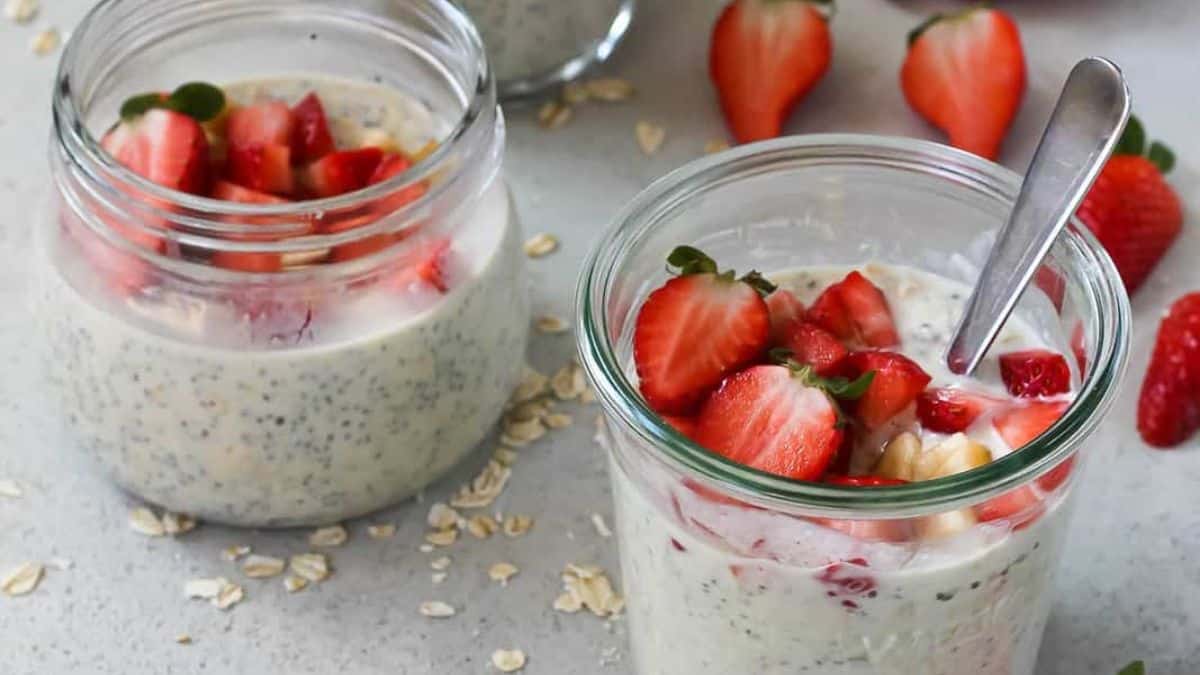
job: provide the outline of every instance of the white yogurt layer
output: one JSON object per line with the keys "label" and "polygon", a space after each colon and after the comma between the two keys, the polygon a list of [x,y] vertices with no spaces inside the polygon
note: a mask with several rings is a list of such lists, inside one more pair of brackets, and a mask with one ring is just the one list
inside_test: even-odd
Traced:
{"label": "white yogurt layer", "polygon": [[[332,522],[377,509],[413,494],[455,465],[481,440],[498,417],[521,372],[530,319],[518,224],[505,186],[497,179],[475,203],[460,211],[461,223],[450,229],[451,287],[445,295],[385,283],[340,285],[314,280],[308,307],[253,316],[235,302],[166,286],[130,299],[113,294],[68,241],[43,241],[35,301],[46,342],[51,392],[79,442],[123,487],[167,508],[211,520],[249,526],[281,526]],[[422,125],[415,105],[383,114],[382,120],[405,120],[412,129],[398,137],[418,146],[438,132],[430,120]],[[364,128],[375,108],[337,99],[342,84],[316,82],[332,118],[360,109]],[[313,86],[313,82],[269,81],[273,91],[292,101]],[[250,85],[237,85],[242,96]]]}
{"label": "white yogurt layer", "polygon": [[[722,675],[728,673],[854,675],[1031,675],[1048,612],[1052,578],[1063,544],[1069,512],[1061,491],[1046,498],[1041,516],[1015,531],[1004,521],[978,523],[948,538],[897,542],[861,539],[807,519],[730,502],[709,494],[636,449],[621,448],[634,439],[617,433],[612,469],[623,573],[637,673],[648,675]],[[902,340],[900,351],[922,365],[939,386],[961,381],[941,365],[941,355],[969,291],[965,286],[913,269],[868,264],[862,271],[886,293]],[[807,304],[851,268],[833,267],[791,271],[771,277]],[[1011,320],[996,352],[1041,346],[1046,343],[1023,322]],[[971,386],[1004,394],[996,363],[991,356]],[[1000,455],[1009,451],[990,428],[990,421],[974,425],[968,433]],[[855,464],[870,468],[879,446],[859,446]],[[916,424],[910,415],[896,427]]]}

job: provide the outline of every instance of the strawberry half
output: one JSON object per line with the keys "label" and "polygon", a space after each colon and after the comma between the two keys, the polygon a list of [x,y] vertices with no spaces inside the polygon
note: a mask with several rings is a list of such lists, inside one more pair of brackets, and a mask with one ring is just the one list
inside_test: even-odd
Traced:
{"label": "strawberry half", "polygon": [[833,335],[811,322],[802,321],[786,335],[780,346],[792,352],[794,359],[802,364],[811,366],[818,375],[832,375],[837,374],[849,352]]}
{"label": "strawberry half", "polygon": [[909,34],[908,53],[900,74],[902,90],[909,103],[920,115],[948,134],[950,144],[989,159],[996,159],[1001,144],[1017,112],[1026,87],[1025,59],[1017,26],[1006,13],[996,9],[976,8],[953,14],[936,14]]}
{"label": "strawberry half", "polygon": [[1001,377],[1010,393],[1015,396],[1025,398],[1032,398],[1062,394],[1069,392],[1071,387],[1071,375],[1069,366],[1065,358],[1060,354],[1045,350],[1035,349],[1003,354],[999,357]]}
{"label": "strawberry half", "polygon": [[301,176],[301,181],[308,193],[317,198],[327,198],[359,190],[366,187],[383,159],[383,151],[373,146],[360,149],[334,152],[311,164],[304,169]]}
{"label": "strawberry half", "polygon": [[794,327],[804,320],[805,314],[805,307],[792,292],[782,289],[777,289],[766,298],[770,319],[772,343],[781,347]]}
{"label": "strawberry half", "polygon": [[854,352],[846,358],[847,370],[852,378],[874,371],[874,377],[866,391],[858,400],[854,409],[856,417],[869,429],[878,428],[906,409],[916,400],[932,379],[919,365],[901,354],[890,352]]}
{"label": "strawberry half", "polygon": [[1177,445],[1191,437],[1200,427],[1200,293],[1192,293],[1177,300],[1160,324],[1155,346],[1141,389],[1138,407],[1138,431],[1145,442],[1156,447],[1165,448]]}
{"label": "strawberry half", "polygon": [[754,271],[738,280],[732,271],[718,272],[716,262],[693,247],[680,246],[669,255],[668,262],[679,274],[648,296],[637,316],[634,335],[634,358],[642,393],[648,404],[658,412],[668,414],[687,414],[730,374],[760,358],[768,346],[770,324],[768,308],[762,296],[774,288]]}
{"label": "strawberry half", "polygon": [[292,161],[297,164],[303,164],[317,160],[334,151],[335,147],[323,106],[315,92],[310,92],[290,110],[294,121],[291,137]]}
{"label": "strawberry half", "polygon": [[1178,196],[1164,178],[1174,165],[1174,156],[1165,146],[1156,142],[1145,148],[1145,134],[1139,121],[1131,117],[1113,156],[1109,159],[1077,211],[1078,218],[1093,232],[1112,258],[1128,292],[1132,294],[1140,287],[1180,234],[1183,221],[1182,207]]}
{"label": "strawberry half", "polygon": [[841,340],[874,348],[887,348],[896,346],[901,342],[888,304],[883,292],[858,271],[852,271],[843,280],[826,289],[818,298],[808,312],[808,320],[823,328]]}
{"label": "strawberry half", "polygon": [[253,144],[230,144],[227,150],[226,165],[226,179],[254,191],[284,195],[291,194],[295,187],[291,163],[291,150],[288,145],[255,143]]}
{"label": "strawberry half", "polygon": [[1005,401],[989,396],[955,388],[934,388],[922,392],[917,399],[917,415],[923,427],[929,430],[942,433],[955,433],[964,431],[983,414],[992,412],[1005,405]]}
{"label": "strawberry half", "polygon": [[103,137],[101,145],[117,162],[140,176],[166,188],[194,194],[206,192],[209,175],[209,149],[205,134],[199,122],[185,114],[160,108],[149,110],[135,120],[120,123]]}
{"label": "strawberry half", "polygon": [[1068,407],[1066,402],[1047,402],[1037,401],[1018,406],[998,414],[993,420],[993,426],[1004,441],[1014,450],[1020,449],[1048,429],[1061,417]]}
{"label": "strawberry half", "polygon": [[821,476],[836,452],[842,438],[837,409],[829,394],[809,380],[804,371],[797,372],[785,366],[764,365],[752,367],[729,377],[704,405],[698,417],[695,439],[697,443],[736,462],[766,472],[799,480],[816,480]]}
{"label": "strawberry half", "polygon": [[821,7],[832,3],[813,0],[735,0],[726,6],[715,24],[710,51],[710,76],[716,87],[725,119],[738,142],[748,142],[779,136],[785,118],[804,95],[818,83],[828,68],[832,53],[832,42],[826,16]]}

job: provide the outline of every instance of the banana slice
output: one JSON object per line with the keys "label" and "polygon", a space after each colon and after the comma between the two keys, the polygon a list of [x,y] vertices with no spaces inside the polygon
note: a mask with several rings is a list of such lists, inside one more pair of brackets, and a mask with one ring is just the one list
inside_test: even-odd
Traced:
{"label": "banana slice", "polygon": [[911,432],[903,432],[892,439],[885,448],[883,453],[877,462],[872,473],[877,476],[908,481],[914,480],[914,465],[922,453],[922,444],[918,436]]}
{"label": "banana slice", "polygon": [[913,479],[918,481],[934,479],[952,475],[985,465],[992,461],[992,454],[988,448],[972,440],[962,433],[956,433],[935,447],[920,453],[912,467]]}
{"label": "banana slice", "polygon": [[977,523],[977,517],[972,509],[961,509],[959,510],[916,519],[914,528],[919,538],[925,540],[944,539],[966,530]]}

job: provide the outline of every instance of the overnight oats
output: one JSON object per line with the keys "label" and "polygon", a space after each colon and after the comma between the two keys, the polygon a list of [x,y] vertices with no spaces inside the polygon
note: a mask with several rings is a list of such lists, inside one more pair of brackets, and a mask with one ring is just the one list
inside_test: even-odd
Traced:
{"label": "overnight oats", "polygon": [[1097,438],[1082,444],[1108,406],[1126,357],[1128,307],[1111,264],[1091,238],[1071,231],[1059,243],[974,376],[956,376],[944,365],[944,353],[989,243],[1019,185],[1016,177],[989,163],[932,144],[867,137],[820,136],[758,144],[690,165],[651,187],[627,209],[594,254],[580,285],[582,358],[603,402],[636,672],[660,675],[703,673],[949,674],[1030,675],[1049,610],[1081,461]]}
{"label": "overnight oats", "polygon": [[[504,133],[477,36],[457,11],[422,27],[428,40],[461,41],[462,62],[438,62],[446,79],[391,82],[365,63],[359,79],[339,68],[294,74],[265,61],[263,70],[216,85],[193,79],[156,86],[165,76],[141,63],[105,72],[86,54],[109,46],[104,29],[137,3],[114,2],[87,18],[64,55],[55,110],[58,133],[51,153],[57,195],[40,230],[34,302],[45,341],[51,394],[80,446],[124,488],[167,508],[226,523],[264,527],[325,523],[375,510],[416,493],[464,458],[491,428],[520,376],[529,317],[519,230],[507,190],[499,175]],[[169,20],[204,19],[195,29],[220,43],[221,22],[277,21],[247,1],[203,11],[185,2]],[[296,42],[336,50],[347,36],[322,31],[322,19],[338,19],[338,7],[304,4],[314,14]],[[403,72],[406,58],[427,59],[391,45],[394,68]],[[164,58],[154,63],[170,74],[195,65]],[[448,5],[415,3],[412,12],[453,11]],[[116,98],[92,83],[115,83],[122,93]],[[390,28],[414,36],[418,26],[400,22]],[[154,56],[139,52],[127,56],[133,63]]]}

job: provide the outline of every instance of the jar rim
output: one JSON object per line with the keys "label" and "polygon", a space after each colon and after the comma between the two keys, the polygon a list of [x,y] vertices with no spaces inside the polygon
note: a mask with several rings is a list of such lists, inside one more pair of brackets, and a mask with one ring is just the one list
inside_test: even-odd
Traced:
{"label": "jar rim", "polygon": [[[492,123],[499,117],[494,79],[479,32],[462,9],[448,0],[425,0],[468,47],[473,71],[466,80],[475,86],[462,88],[463,111],[446,137],[438,142],[438,147],[401,173],[379,183],[343,195],[277,204],[247,204],[220,200],[163,187],[121,165],[105,151],[85,123],[72,75],[86,56],[80,48],[89,30],[94,30],[108,12],[116,13],[130,0],[101,0],[85,15],[65,45],[56,74],[52,105],[56,145],[73,165],[98,185],[112,185],[114,181],[134,187],[145,199],[137,199],[139,206],[154,203],[178,207],[182,220],[201,232],[211,232],[217,236],[193,235],[214,244],[229,243],[232,249],[245,248],[245,244],[234,244],[225,235],[278,233],[261,225],[235,222],[249,218],[308,221],[330,212],[353,211],[423,183],[430,185],[423,195],[391,213],[418,212],[450,188],[454,180],[429,181],[442,173],[450,157],[484,124]],[[253,250],[284,252],[332,246],[377,235],[382,228],[366,226],[350,230],[263,242]],[[281,2],[269,3],[245,2],[237,11],[268,14],[279,13]],[[293,9],[319,15],[337,13],[338,8],[283,1]],[[357,20],[373,20],[373,28],[396,29],[397,23],[380,16],[355,15]],[[177,9],[184,10],[188,3],[180,2]],[[277,232],[285,235],[289,230],[286,226]]]}
{"label": "jar rim", "polygon": [[774,163],[832,159],[849,166],[871,165],[892,170],[916,171],[973,181],[999,199],[1013,202],[1022,182],[1020,176],[1005,167],[951,147],[923,140],[862,134],[814,134],[762,141],[694,161],[656,180],[620,211],[585,259],[576,291],[578,346],[581,361],[608,419],[630,432],[657,457],[692,478],[767,508],[801,507],[810,511],[844,515],[848,512],[869,517],[908,517],[933,513],[978,502],[1027,483],[1064,461],[1096,427],[1113,401],[1127,362],[1131,318],[1128,298],[1113,263],[1093,235],[1075,220],[1062,236],[1074,264],[1083,269],[1084,290],[1095,310],[1096,339],[1087,360],[1091,365],[1067,411],[1047,431],[1023,447],[982,467],[939,479],[868,489],[795,480],[747,467],[708,450],[685,437],[649,408],[616,356],[609,335],[606,299],[614,274],[631,241],[654,225],[665,204],[675,208],[697,189],[746,174],[768,171]]}

